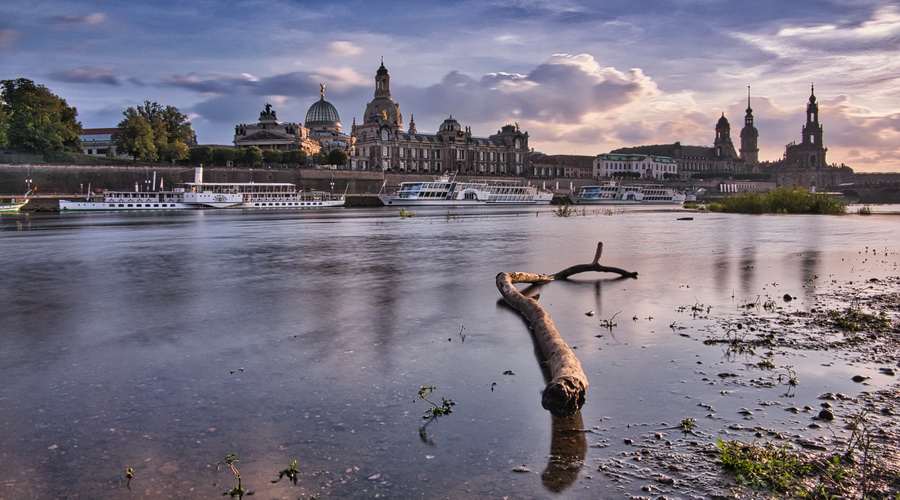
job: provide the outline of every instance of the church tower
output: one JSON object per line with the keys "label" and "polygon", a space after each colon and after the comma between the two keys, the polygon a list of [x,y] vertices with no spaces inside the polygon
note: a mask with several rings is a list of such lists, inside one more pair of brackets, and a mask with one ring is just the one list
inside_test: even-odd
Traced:
{"label": "church tower", "polygon": [[815,145],[822,146],[822,141],[823,129],[818,120],[819,116],[819,107],[814,92],[814,84],[811,88],[811,94],[807,106],[807,121],[802,130],[802,140],[804,145]]}
{"label": "church tower", "polygon": [[395,139],[398,133],[404,133],[402,118],[399,105],[392,100],[390,89],[390,76],[382,58],[381,65],[376,72],[375,83],[374,99],[368,103],[363,119],[363,123],[357,126],[356,133],[361,139],[363,135],[378,134],[382,140]]}
{"label": "church tower", "polygon": [[729,123],[723,112],[722,115],[718,121],[715,129],[716,135],[714,142],[715,155],[717,159],[733,159],[737,157],[730,135],[731,128]]}
{"label": "church tower", "polygon": [[758,162],[758,151],[759,153],[758,142],[759,133],[754,124],[754,118],[752,113],[752,109],[750,105],[750,88],[748,85],[748,105],[746,111],[744,128],[740,132],[741,141],[740,156],[746,163],[748,167],[755,167]]}
{"label": "church tower", "polygon": [[799,144],[791,143],[786,148],[783,165],[808,169],[819,169],[827,167],[826,158],[827,149],[823,143],[823,128],[819,121],[819,108],[813,87],[807,104],[806,115],[806,123],[802,128],[802,139]]}

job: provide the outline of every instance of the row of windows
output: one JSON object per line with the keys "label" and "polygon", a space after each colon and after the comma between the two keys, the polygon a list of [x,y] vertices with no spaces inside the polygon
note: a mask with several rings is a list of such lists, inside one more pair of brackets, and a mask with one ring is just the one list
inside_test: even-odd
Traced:
{"label": "row of windows", "polygon": [[[402,147],[398,149],[398,157],[403,158],[442,159],[442,150],[438,149],[434,149],[404,148]],[[493,161],[507,162],[507,153],[494,151],[474,151],[475,158],[479,161]],[[466,150],[460,149],[452,149],[453,155],[455,160],[466,160]],[[381,156],[385,158],[391,157],[391,146],[381,146]],[[370,151],[369,147],[361,147],[359,150],[361,156],[365,157],[369,156]],[[515,153],[516,162],[521,162],[522,154]]]}

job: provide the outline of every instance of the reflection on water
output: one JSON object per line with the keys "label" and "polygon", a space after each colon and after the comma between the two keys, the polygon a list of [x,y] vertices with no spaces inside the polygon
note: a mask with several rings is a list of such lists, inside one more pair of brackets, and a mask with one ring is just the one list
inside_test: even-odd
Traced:
{"label": "reflection on water", "polygon": [[[481,211],[433,212],[402,220],[391,210],[342,210],[317,213],[196,211],[152,214],[18,214],[0,217],[0,298],[3,308],[0,360],[6,381],[0,388],[0,470],[4,478],[2,497],[219,497],[231,480],[213,465],[231,452],[239,454],[244,486],[267,498],[295,498],[316,493],[336,497],[435,497],[596,498],[621,486],[594,472],[597,460],[622,452],[633,423],[657,427],[694,416],[712,432],[742,418],[736,411],[782,395],[778,390],[731,386],[727,396],[713,380],[722,371],[747,371],[744,363],[698,341],[704,322],[678,310],[700,302],[715,314],[736,314],[760,296],[796,296],[785,308],[808,310],[816,293],[830,284],[896,272],[896,215],[828,217],[695,214],[693,221],[677,221],[680,211],[627,210],[620,214],[555,218],[547,207],[496,214]],[[585,408],[571,419],[555,419],[539,405],[545,380],[527,326],[518,314],[501,306],[493,277],[500,271],[554,272],[591,259],[598,241],[604,241],[603,263],[640,272],[636,281],[586,275],[541,287],[541,302],[581,361],[590,382]],[[804,353],[783,353],[777,362],[794,365],[801,380],[791,405],[813,405],[825,390],[855,391],[842,383],[845,373],[871,370],[836,360],[834,370],[822,370],[823,359]],[[453,413],[429,425],[425,444],[418,433],[423,409],[415,391],[428,384],[457,403]],[[808,429],[772,408],[755,412],[755,424]],[[294,459],[303,475],[299,485],[269,482]],[[717,420],[705,422],[698,402],[716,406]],[[125,488],[124,468],[136,469],[130,492]],[[863,253],[866,247],[880,249],[878,260]],[[601,328],[598,320],[612,318],[615,328]],[[519,465],[543,473],[514,474]]]}

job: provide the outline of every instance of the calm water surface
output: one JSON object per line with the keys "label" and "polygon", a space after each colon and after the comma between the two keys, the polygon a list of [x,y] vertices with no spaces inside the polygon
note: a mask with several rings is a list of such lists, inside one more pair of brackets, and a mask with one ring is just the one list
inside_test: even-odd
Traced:
{"label": "calm water surface", "polygon": [[[714,374],[747,370],[745,363],[701,342],[711,321],[692,318],[683,307],[702,303],[716,314],[738,316],[742,304],[788,293],[798,298],[783,308],[810,309],[814,295],[831,285],[897,274],[900,215],[889,213],[867,216],[754,216],[629,209],[606,216],[599,211],[558,219],[547,207],[497,213],[422,211],[419,217],[401,219],[390,209],[313,212],[197,211],[133,214],[4,214],[0,219],[0,367],[0,498],[218,498],[235,484],[231,472],[214,467],[226,454],[238,453],[242,484],[261,498],[296,498],[315,494],[335,498],[613,498],[640,492],[640,484],[616,484],[597,470],[597,462],[630,449],[623,441],[692,417],[711,440],[732,422],[807,431],[808,418],[784,411],[784,406],[814,406],[823,391],[857,394],[863,387],[848,380],[853,373],[874,374],[873,384],[893,382],[870,367],[811,353],[780,353],[775,363],[794,366],[802,383],[784,404],[759,408],[760,401],[785,401],[784,388],[723,387]],[[545,380],[525,321],[503,304],[493,278],[500,271],[554,272],[592,259],[598,240],[604,243],[603,263],[641,273],[635,281],[594,274],[540,287],[540,300],[579,357],[590,380],[586,406],[573,421],[555,421],[539,404]],[[435,397],[455,400],[454,412],[420,430],[428,404],[415,396],[420,386],[436,386]],[[298,461],[302,481],[270,483],[293,459]],[[126,488],[124,468],[134,467],[135,477]],[[617,323],[613,329],[600,328],[602,318]],[[753,422],[737,412],[752,408]]]}

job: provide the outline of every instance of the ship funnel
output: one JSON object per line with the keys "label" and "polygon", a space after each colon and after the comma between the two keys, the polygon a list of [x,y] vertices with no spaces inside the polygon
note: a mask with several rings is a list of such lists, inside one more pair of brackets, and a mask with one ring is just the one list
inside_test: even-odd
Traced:
{"label": "ship funnel", "polygon": [[200,167],[195,168],[194,182],[199,184],[203,182],[203,169],[204,168]]}

